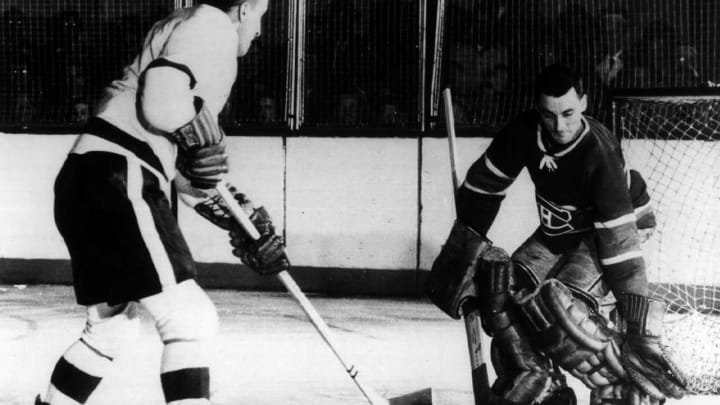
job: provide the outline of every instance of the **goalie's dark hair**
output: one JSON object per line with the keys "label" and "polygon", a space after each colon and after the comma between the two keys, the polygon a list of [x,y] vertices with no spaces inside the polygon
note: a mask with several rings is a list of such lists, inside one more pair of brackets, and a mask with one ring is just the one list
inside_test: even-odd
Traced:
{"label": "goalie's dark hair", "polygon": [[205,4],[219,9],[225,12],[230,11],[231,7],[238,6],[244,3],[249,3],[253,6],[257,5],[258,0],[200,0],[195,4]]}
{"label": "goalie's dark hair", "polygon": [[581,98],[585,93],[582,79],[576,71],[568,65],[560,64],[553,64],[544,68],[539,74],[536,79],[535,88],[535,94],[536,100],[541,95],[546,95],[554,97],[559,97],[566,94],[572,87]]}

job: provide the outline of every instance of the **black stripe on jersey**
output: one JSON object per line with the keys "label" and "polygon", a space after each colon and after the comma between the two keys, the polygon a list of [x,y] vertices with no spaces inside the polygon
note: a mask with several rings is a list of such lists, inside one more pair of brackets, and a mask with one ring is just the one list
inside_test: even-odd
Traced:
{"label": "black stripe on jersey", "polygon": [[155,169],[162,173],[166,180],[168,179],[163,169],[163,167],[159,159],[148,144],[128,134],[104,120],[98,117],[92,117],[88,122],[86,129],[87,133],[97,136],[108,141],[116,144],[133,153],[140,159]]}
{"label": "black stripe on jersey", "polygon": [[186,65],[170,61],[164,58],[159,58],[154,60],[146,67],[145,71],[157,67],[171,67],[181,71],[186,74],[187,74],[190,80],[190,89],[194,89],[196,85],[197,81],[192,72]]}
{"label": "black stripe on jersey", "polygon": [[51,384],[66,396],[82,404],[86,402],[89,397],[101,381],[101,377],[92,376],[86,373],[67,361],[64,357],[61,357],[57,363],[51,377]]}
{"label": "black stripe on jersey", "polygon": [[204,398],[209,399],[210,395],[209,390],[209,369],[205,367],[189,368],[166,372],[161,374],[161,383],[165,398],[168,403],[181,400],[195,398]]}
{"label": "black stripe on jersey", "polygon": [[156,229],[173,268],[176,279],[178,283],[188,278],[196,273],[195,263],[191,255],[190,250],[179,228],[170,202],[160,188],[158,179],[148,170],[142,167],[143,184],[142,195],[151,212],[154,223]]}

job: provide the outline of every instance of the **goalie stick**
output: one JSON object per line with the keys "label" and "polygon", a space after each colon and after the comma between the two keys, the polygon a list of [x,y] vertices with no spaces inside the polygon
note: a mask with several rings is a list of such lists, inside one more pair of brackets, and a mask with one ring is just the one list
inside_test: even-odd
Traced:
{"label": "goalie stick", "polygon": [[[489,342],[482,329],[479,307],[475,303],[468,302],[463,305],[462,309],[469,349],[473,390],[475,405],[481,405],[488,404],[491,400],[491,394],[486,363],[483,354],[483,348],[488,346]],[[446,88],[442,91],[450,156],[450,161],[453,189],[453,197],[459,186],[456,165],[457,160],[455,136],[454,116],[450,89]]]}
{"label": "goalie stick", "polygon": [[[416,392],[392,398],[388,400],[381,396],[361,379],[359,371],[355,365],[347,361],[345,357],[341,354],[328,326],[288,272],[283,270],[275,275],[296,301],[344,368],[347,373],[371,405],[433,405],[433,394],[430,387]],[[258,240],[261,236],[246,213],[240,206],[228,188],[227,183],[222,182],[217,185],[216,189],[232,215],[253,240]]]}

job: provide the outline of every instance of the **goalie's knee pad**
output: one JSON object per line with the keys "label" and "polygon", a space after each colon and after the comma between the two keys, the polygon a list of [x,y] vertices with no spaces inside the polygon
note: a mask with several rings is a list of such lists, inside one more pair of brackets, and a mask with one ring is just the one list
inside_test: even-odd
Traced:
{"label": "goalie's knee pad", "polygon": [[216,335],[218,327],[218,316],[214,305],[204,291],[198,286],[194,280],[187,280],[165,290],[162,293],[140,300],[154,318],[156,327],[162,341],[166,344],[175,342],[208,340]]}
{"label": "goalie's knee pad", "polygon": [[625,377],[625,372],[620,360],[621,336],[610,328],[604,318],[592,310],[581,301],[575,299],[568,288],[558,280],[551,279],[545,282],[535,292],[521,291],[515,297],[534,334],[539,349],[590,388],[611,384]]}
{"label": "goalie's knee pad", "polygon": [[519,309],[512,299],[513,271],[508,254],[500,248],[490,247],[479,260],[477,279],[481,315],[486,332],[494,337],[491,349],[493,363],[498,377],[493,386],[493,392],[512,403],[523,404],[531,404],[540,399],[551,385],[549,363],[532,347],[530,338],[519,314]]}
{"label": "goalie's knee pad", "polygon": [[81,340],[100,355],[111,359],[118,355],[127,344],[138,336],[140,332],[140,322],[135,305],[132,303],[128,303],[121,306],[111,307],[103,304],[88,307],[86,325],[81,335]]}

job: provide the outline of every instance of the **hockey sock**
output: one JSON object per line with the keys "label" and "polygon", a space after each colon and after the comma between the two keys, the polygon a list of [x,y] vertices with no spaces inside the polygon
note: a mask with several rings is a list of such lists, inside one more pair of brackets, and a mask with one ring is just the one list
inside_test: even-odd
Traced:
{"label": "hockey sock", "polygon": [[68,348],[56,364],[51,377],[50,386],[45,401],[53,405],[71,405],[84,404],[92,393],[97,387],[105,374],[112,364],[112,359],[86,344],[84,340],[80,339]]}
{"label": "hockey sock", "polygon": [[210,396],[210,379],[208,361],[208,347],[207,342],[197,341],[177,341],[165,343],[162,360],[161,381],[163,391],[167,403],[173,405],[208,405]]}

